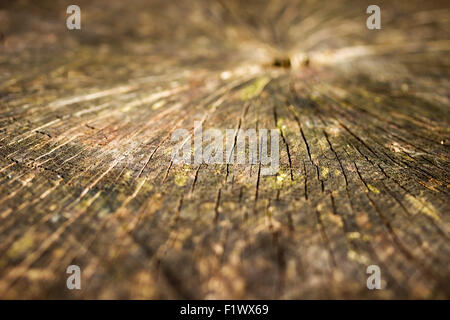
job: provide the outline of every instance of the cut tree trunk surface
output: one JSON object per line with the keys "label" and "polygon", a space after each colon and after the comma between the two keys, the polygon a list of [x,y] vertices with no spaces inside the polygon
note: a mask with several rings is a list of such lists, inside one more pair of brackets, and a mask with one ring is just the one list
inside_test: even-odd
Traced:
{"label": "cut tree trunk surface", "polygon": [[[81,1],[81,30],[66,30],[66,1],[1,1],[0,19],[0,298],[264,298],[450,298],[450,207],[449,138],[450,10],[448,1],[380,1],[382,30],[368,30],[366,25],[368,1],[172,1]],[[204,129],[277,129],[280,134],[280,166],[277,176],[261,176],[260,165],[214,164],[174,164],[171,160],[173,130],[181,128],[193,131],[195,121],[200,121]],[[82,273],[81,290],[68,290],[66,284],[68,265],[79,265]],[[366,285],[368,265],[381,267],[382,290],[369,290]]]}

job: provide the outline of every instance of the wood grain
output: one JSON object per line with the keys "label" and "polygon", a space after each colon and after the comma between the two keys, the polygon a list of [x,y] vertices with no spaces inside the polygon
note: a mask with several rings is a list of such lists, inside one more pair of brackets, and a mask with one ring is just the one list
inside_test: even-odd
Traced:
{"label": "wood grain", "polygon": [[[68,31],[65,24],[67,1],[2,1],[0,16],[1,43],[0,48],[0,298],[126,298],[143,299],[190,298],[277,299],[322,298],[450,298],[449,252],[450,212],[449,76],[450,57],[449,24],[450,8],[447,1],[377,1],[382,11],[382,30],[370,31],[366,27],[368,1],[161,1],[81,1],[82,30]],[[194,121],[202,121],[203,129],[278,128],[280,135],[280,170],[276,176],[261,176],[257,165],[173,165],[171,134],[177,127],[193,131]],[[82,267],[82,291],[66,289],[66,269],[71,263]],[[366,289],[366,267],[373,264],[381,266],[383,290]],[[260,92],[249,94],[260,79],[268,79]]]}

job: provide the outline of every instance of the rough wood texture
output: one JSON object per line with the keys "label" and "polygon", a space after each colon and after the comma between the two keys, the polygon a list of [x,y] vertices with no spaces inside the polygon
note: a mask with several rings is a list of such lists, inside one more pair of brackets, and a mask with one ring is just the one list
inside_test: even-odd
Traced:
{"label": "rough wood texture", "polygon": [[[67,1],[1,1],[0,23],[0,298],[450,298],[449,252],[450,210],[449,137],[449,1],[376,1],[382,10],[382,30],[370,31],[366,27],[368,1],[189,1],[173,0],[133,1],[81,0],[82,31],[68,31],[65,24]],[[259,176],[258,165],[172,165],[170,133],[177,128],[193,129],[194,121],[201,121],[206,128],[278,128],[280,132],[281,166],[277,176]],[[365,268],[372,263],[381,267],[384,290],[367,290]],[[66,289],[66,267],[72,263],[82,267],[82,291]]]}

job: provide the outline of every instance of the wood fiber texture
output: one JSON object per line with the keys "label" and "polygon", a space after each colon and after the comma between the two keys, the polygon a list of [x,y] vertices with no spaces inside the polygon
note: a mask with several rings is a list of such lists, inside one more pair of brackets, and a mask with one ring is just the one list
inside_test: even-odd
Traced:
{"label": "wood fiber texture", "polygon": [[[68,1],[1,1],[0,19],[0,298],[165,299],[221,299],[450,298],[450,203],[449,142],[450,8],[448,1],[376,1],[381,9],[382,30],[368,30],[366,25],[368,1],[238,1],[212,0],[93,1],[81,0],[81,30],[66,30]],[[192,131],[197,120],[204,129],[277,129],[280,134],[280,167],[277,176],[261,176],[259,165],[217,164],[172,164],[172,132],[180,127]],[[375,264],[381,268],[382,290],[367,290],[366,267]],[[73,263],[82,270],[82,290],[68,290],[66,268]]]}

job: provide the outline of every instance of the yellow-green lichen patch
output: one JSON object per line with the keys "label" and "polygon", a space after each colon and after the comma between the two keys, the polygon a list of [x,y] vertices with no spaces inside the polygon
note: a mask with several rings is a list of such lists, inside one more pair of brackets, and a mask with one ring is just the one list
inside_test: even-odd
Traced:
{"label": "yellow-green lichen patch", "polygon": [[285,122],[283,118],[281,118],[281,117],[277,119],[277,123],[276,124],[277,128],[281,130],[285,130],[286,128]]}
{"label": "yellow-green lichen patch", "polygon": [[256,79],[253,83],[244,88],[240,90],[240,94],[241,100],[245,101],[253,98],[258,96],[263,90],[264,88],[270,80],[268,77],[263,77]]}
{"label": "yellow-green lichen patch", "polygon": [[190,167],[186,165],[181,169],[175,173],[174,180],[176,185],[181,187],[185,186],[188,180],[188,174],[190,171]]}
{"label": "yellow-green lichen patch", "polygon": [[321,167],[321,175],[324,180],[326,180],[328,177],[329,172],[329,168],[325,167]]}
{"label": "yellow-green lichen patch", "polygon": [[435,209],[432,204],[427,201],[423,198],[417,198],[408,194],[405,195],[405,196],[409,203],[420,212],[426,215],[427,215],[437,221],[441,220],[438,213]]}
{"label": "yellow-green lichen patch", "polygon": [[177,173],[174,178],[175,184],[181,187],[186,185],[187,181],[188,178],[184,172],[179,172],[181,173]]}
{"label": "yellow-green lichen patch", "polygon": [[361,238],[361,234],[358,232],[350,232],[346,233],[346,235],[347,239],[352,240],[358,239]]}
{"label": "yellow-green lichen patch", "polygon": [[367,184],[368,189],[372,192],[378,194],[381,192],[375,187],[369,184]]}
{"label": "yellow-green lichen patch", "polygon": [[278,190],[288,186],[292,185],[293,181],[291,180],[290,173],[287,171],[282,170],[284,169],[280,169],[278,174],[275,176],[267,176],[266,179],[271,189]]}
{"label": "yellow-green lichen patch", "polygon": [[23,236],[13,244],[11,248],[7,251],[6,256],[13,259],[20,257],[23,254],[34,245],[34,237],[30,234],[26,234]]}
{"label": "yellow-green lichen patch", "polygon": [[358,262],[362,264],[364,264],[368,263],[369,259],[366,255],[356,252],[358,251],[353,250],[349,250],[347,254],[347,257],[351,260],[357,261]]}

